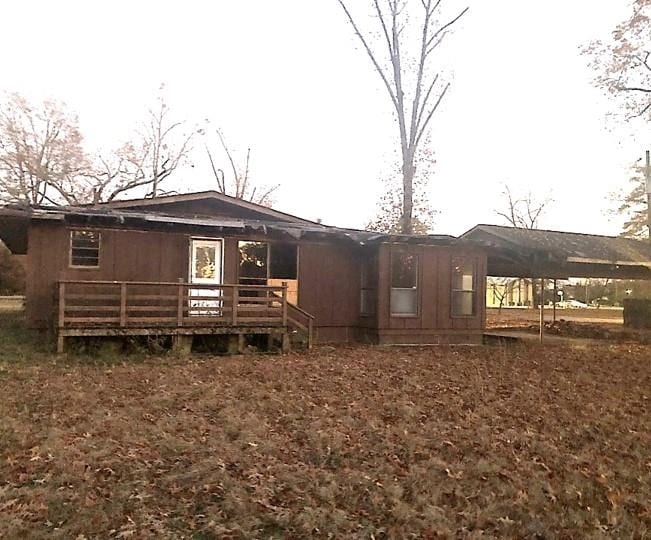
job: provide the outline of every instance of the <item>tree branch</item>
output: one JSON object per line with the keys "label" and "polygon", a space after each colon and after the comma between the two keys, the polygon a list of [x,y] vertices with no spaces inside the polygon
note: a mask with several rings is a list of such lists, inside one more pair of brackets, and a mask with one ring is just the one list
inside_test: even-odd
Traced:
{"label": "tree branch", "polygon": [[392,102],[397,111],[399,110],[396,93],[390,84],[387,77],[379,64],[366,40],[358,28],[353,18],[343,0],[337,0],[344,11],[355,33],[362,43],[371,61],[382,80],[388,92]]}

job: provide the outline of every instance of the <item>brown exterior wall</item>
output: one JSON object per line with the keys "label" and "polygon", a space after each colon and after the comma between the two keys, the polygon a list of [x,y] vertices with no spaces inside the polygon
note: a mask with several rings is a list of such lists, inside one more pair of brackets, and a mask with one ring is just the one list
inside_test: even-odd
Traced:
{"label": "brown exterior wall", "polygon": [[299,249],[299,306],[316,317],[317,340],[321,342],[345,342],[354,341],[355,332],[359,319],[359,292],[360,258],[359,251],[347,244],[321,243],[301,243]]}
{"label": "brown exterior wall", "polygon": [[33,223],[29,230],[28,259],[28,269],[26,291],[26,316],[34,327],[46,327],[52,324],[54,313],[55,284],[60,279],[152,281],[176,281],[180,278],[187,278],[188,266],[188,235],[165,232],[101,229],[100,268],[69,268],[69,231],[73,228],[45,223]]}
{"label": "brown exterior wall", "polygon": [[[314,316],[317,342],[343,342],[362,341],[380,343],[418,343],[479,342],[484,327],[485,313],[484,309],[486,254],[460,247],[408,246],[419,258],[419,290],[421,294],[418,316],[414,317],[392,317],[390,313],[390,257],[392,245],[388,244],[363,249],[347,242],[336,241],[322,242],[300,240],[298,244],[298,305]],[[26,306],[28,320],[35,327],[50,327],[54,320],[55,284],[60,279],[139,281],[175,281],[188,278],[189,239],[208,236],[185,232],[145,231],[101,228],[100,268],[96,269],[69,268],[69,230],[76,228],[58,223],[35,222],[30,227],[28,248]],[[452,318],[450,312],[451,265],[453,256],[468,256],[477,264],[477,311],[474,317]],[[377,303],[376,314],[362,317],[360,313],[361,264],[377,254]],[[237,283],[238,267],[238,240],[274,241],[263,236],[211,236],[224,239],[224,283]]]}
{"label": "brown exterior wall", "polygon": [[[101,228],[100,268],[96,269],[69,268],[69,231],[75,228],[58,224],[35,223],[29,229],[27,293],[26,313],[31,325],[38,327],[52,326],[54,315],[55,284],[60,279],[147,281],[176,281],[180,278],[188,280],[190,238],[206,236],[198,234],[112,229]],[[299,242],[299,305],[317,318],[316,334],[326,341],[351,341],[358,319],[358,257],[350,247],[327,243]],[[238,283],[238,240],[270,241],[263,237],[232,237],[213,236],[224,240],[224,283]]]}
{"label": "brown exterior wall", "polygon": [[[395,343],[437,343],[456,342],[479,343],[485,326],[485,313],[486,255],[475,248],[420,245],[406,246],[402,245],[382,244],[379,249],[378,317],[377,340],[380,344]],[[391,316],[390,305],[391,275],[391,253],[395,248],[418,256],[418,273],[419,303],[417,316]],[[451,312],[452,258],[463,257],[474,262],[476,270],[475,289],[475,315],[468,317],[453,317]],[[450,339],[439,337],[446,334]]]}

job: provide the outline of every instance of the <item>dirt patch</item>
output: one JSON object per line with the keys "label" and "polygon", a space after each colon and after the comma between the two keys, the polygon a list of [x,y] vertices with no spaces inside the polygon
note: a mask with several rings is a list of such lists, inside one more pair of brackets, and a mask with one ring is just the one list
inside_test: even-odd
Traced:
{"label": "dirt patch", "polygon": [[[556,314],[557,320],[563,319],[567,321],[578,322],[584,322],[596,324],[607,324],[613,326],[621,326],[623,323],[623,312],[621,309],[599,308],[588,308],[584,309],[557,309]],[[501,309],[489,308],[487,311],[487,324],[488,328],[498,328],[506,326],[516,325],[527,321],[536,323],[539,319],[539,309],[511,308],[505,308]],[[545,320],[551,321],[552,317],[552,311],[551,307],[545,307]]]}
{"label": "dirt patch", "polygon": [[[545,322],[545,335],[552,336],[598,340],[605,340],[617,343],[651,344],[651,331],[631,329],[615,325],[568,321],[561,319],[554,322],[549,321]],[[527,321],[518,321],[513,323],[496,326],[492,330],[508,332],[523,332],[539,334],[539,324],[532,324]]]}
{"label": "dirt patch", "polygon": [[160,358],[92,365],[84,362],[0,362],[0,537],[63,538],[109,537],[206,538],[318,538],[497,537],[528,538],[645,537],[651,533],[651,347],[605,346],[597,349],[541,348],[331,348],[285,357],[194,358],[189,361]]}

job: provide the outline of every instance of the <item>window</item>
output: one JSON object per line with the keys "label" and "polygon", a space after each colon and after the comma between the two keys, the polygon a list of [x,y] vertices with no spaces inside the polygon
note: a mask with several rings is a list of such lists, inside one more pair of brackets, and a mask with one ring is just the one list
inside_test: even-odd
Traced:
{"label": "window", "polygon": [[298,260],[297,253],[297,245],[286,243],[271,243],[269,250],[269,258],[270,262],[269,275],[271,279],[297,280],[297,264]]}
{"label": "window", "polygon": [[475,315],[475,265],[470,261],[461,258],[457,258],[452,260],[452,317],[467,317]]}
{"label": "window", "polygon": [[297,280],[297,248],[296,244],[283,243],[279,242],[269,244],[265,242],[239,241],[238,245],[239,249],[239,280],[241,284],[258,285],[266,285],[268,279]]}
{"label": "window", "polygon": [[393,252],[391,258],[391,297],[390,299],[392,316],[415,316],[418,312],[418,256],[404,252]]}
{"label": "window", "polygon": [[71,231],[70,240],[70,266],[76,267],[99,268],[100,244],[101,235],[98,231],[79,230]]}
{"label": "window", "polygon": [[263,242],[240,241],[238,244],[239,250],[239,283],[247,285],[267,285],[268,253],[268,244]]}
{"label": "window", "polygon": [[373,315],[376,313],[377,291],[377,261],[375,257],[363,261],[361,265],[360,302],[360,311],[361,315]]}

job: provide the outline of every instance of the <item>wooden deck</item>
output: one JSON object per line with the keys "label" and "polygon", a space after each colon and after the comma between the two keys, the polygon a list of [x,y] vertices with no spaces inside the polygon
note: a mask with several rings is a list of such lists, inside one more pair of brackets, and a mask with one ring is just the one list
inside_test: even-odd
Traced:
{"label": "wooden deck", "polygon": [[238,336],[240,343],[246,334],[266,334],[281,337],[284,351],[289,348],[291,332],[305,333],[307,346],[312,347],[314,317],[287,301],[287,285],[275,286],[237,285],[231,284],[209,285],[179,282],[109,281],[63,280],[58,282],[57,299],[57,351],[64,352],[65,338],[76,336],[124,336],[157,335],[183,336],[224,334]]}

